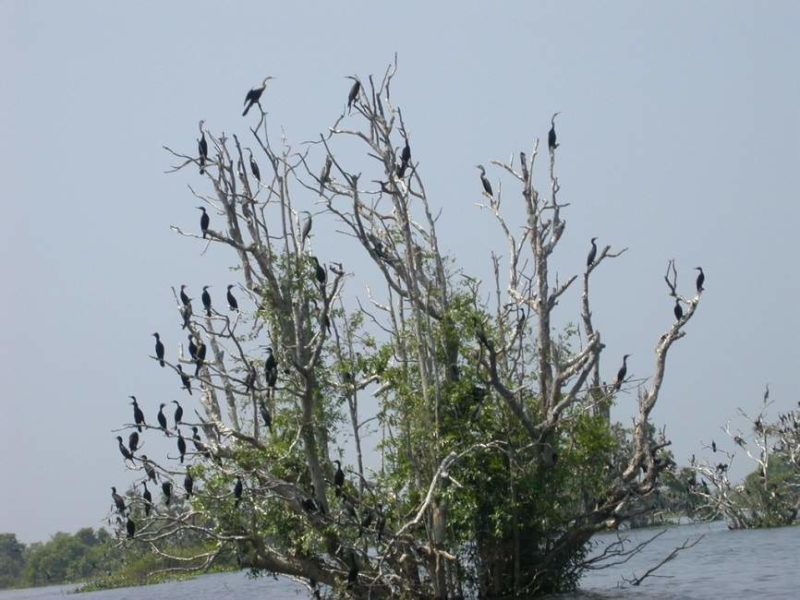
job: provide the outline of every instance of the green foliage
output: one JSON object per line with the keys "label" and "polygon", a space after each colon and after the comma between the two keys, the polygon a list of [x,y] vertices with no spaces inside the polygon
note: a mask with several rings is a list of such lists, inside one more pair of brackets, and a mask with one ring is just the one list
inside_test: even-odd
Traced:
{"label": "green foliage", "polygon": [[25,564],[24,554],[25,546],[18,541],[15,534],[8,533],[0,534],[0,589],[10,587],[17,585]]}

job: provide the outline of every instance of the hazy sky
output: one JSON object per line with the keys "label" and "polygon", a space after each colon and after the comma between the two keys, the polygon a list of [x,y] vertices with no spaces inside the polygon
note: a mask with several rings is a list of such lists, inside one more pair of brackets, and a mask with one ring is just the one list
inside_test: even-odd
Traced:
{"label": "hazy sky", "polygon": [[[198,215],[186,185],[202,181],[195,174],[164,175],[171,163],[163,144],[194,153],[197,121],[203,117],[212,130],[245,133],[249,120],[240,117],[244,93],[268,74],[278,77],[264,99],[274,131],[281,125],[294,145],[314,137],[334,120],[347,96],[347,74],[380,74],[398,51],[400,68],[395,87],[431,199],[444,212],[439,226],[443,245],[474,275],[487,274],[489,248],[506,251],[475,204],[481,198],[475,165],[530,149],[534,137],[546,135],[551,114],[558,109],[560,199],[572,203],[554,269],[565,276],[582,268],[590,236],[630,251],[596,273],[593,311],[605,342],[604,377],[612,379],[622,353],[633,353],[628,373],[644,378],[653,372],[653,345],[674,318],[662,278],[668,258],[677,259],[683,293],[691,293],[696,264],[707,269],[707,292],[686,337],[673,347],[655,421],[666,426],[680,462],[699,450],[740,407],[757,407],[764,384],[769,381],[778,412],[798,401],[797,254],[800,79],[798,75],[800,8],[796,2],[354,2],[136,2],[49,2],[0,0],[0,152],[4,234],[0,239],[0,263],[7,291],[0,298],[0,368],[4,385],[0,429],[0,531],[16,531],[24,541],[44,539],[52,532],[99,525],[110,504],[109,485],[125,488],[129,481],[110,430],[131,418],[126,396],[136,394],[152,419],[159,402],[185,398],[174,375],[151,364],[152,331],[160,330],[171,354],[183,339],[169,287],[186,282],[194,291],[207,282],[224,289],[234,257],[219,247],[201,257],[202,246],[171,234],[169,224],[196,227]],[[315,245],[356,273],[363,262],[338,252],[334,222],[315,224]],[[578,300],[574,293],[561,302],[558,322],[577,321]],[[622,395],[614,415],[629,423],[636,398]],[[511,182],[504,180],[505,205],[518,203]],[[364,294],[354,281],[350,294]]]}

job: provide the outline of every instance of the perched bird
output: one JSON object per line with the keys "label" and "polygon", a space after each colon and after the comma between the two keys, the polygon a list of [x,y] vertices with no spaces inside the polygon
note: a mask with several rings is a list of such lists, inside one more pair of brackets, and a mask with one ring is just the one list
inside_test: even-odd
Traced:
{"label": "perched bird", "polygon": [[361,87],[360,81],[354,77],[348,77],[354,81],[354,82],[349,92],[347,102],[348,114],[350,114],[351,108],[358,98]]}
{"label": "perched bird", "polygon": [[185,289],[187,287],[184,283],[180,287],[180,292],[179,296],[183,306],[191,308],[191,298],[186,294]]}
{"label": "perched bird", "polygon": [[128,447],[132,455],[138,449],[139,439],[139,434],[135,431],[129,435],[128,443]]}
{"label": "perched bird", "polygon": [[315,278],[320,285],[320,286],[324,288],[327,278],[327,274],[325,270],[321,265],[318,260],[315,256],[311,256],[311,259],[314,264],[315,272]]}
{"label": "perched bird", "polygon": [[273,350],[270,346],[267,350],[267,357],[265,360],[265,375],[268,381],[274,372],[277,377],[277,362],[274,355]]}
{"label": "perched bird", "polygon": [[116,508],[119,513],[125,513],[126,507],[123,497],[117,494],[116,488],[112,486],[111,488],[112,492],[112,498],[114,502]]}
{"label": "perched bird", "polygon": [[205,167],[208,157],[208,145],[204,133],[203,126],[204,122],[202,119],[199,123],[199,128],[201,133],[201,137],[198,141],[198,149],[200,169],[200,175],[204,174]]}
{"label": "perched bird", "polygon": [[204,342],[198,341],[197,349],[195,377],[199,376],[200,369],[201,369],[204,363],[206,354],[206,346]]}
{"label": "perched bird", "polygon": [[245,379],[245,392],[248,393],[254,390],[257,376],[255,368],[251,363],[247,368],[247,375]]}
{"label": "perched bird", "polygon": [[153,481],[153,483],[157,483],[157,478],[155,469],[152,464],[149,460],[146,455],[142,455],[141,457],[144,470],[148,479]]}
{"label": "perched bird", "polygon": [[301,246],[304,247],[306,240],[311,232],[313,222],[311,213],[307,211],[303,211],[307,216],[303,224],[301,235]]}
{"label": "perched bird", "polygon": [[182,307],[181,311],[182,321],[183,321],[182,325],[182,329],[186,329],[191,325],[192,310],[190,305]]}
{"label": "perched bird", "polygon": [[205,208],[201,206],[197,209],[202,210],[202,213],[200,221],[200,225],[203,239],[204,238],[205,240],[210,223],[210,218]]}
{"label": "perched bird", "polygon": [[167,506],[171,505],[170,504],[172,492],[172,484],[168,481],[164,481],[161,486],[165,504]]}
{"label": "perched bird", "polygon": [[411,156],[411,152],[410,145],[406,139],[405,145],[401,153],[401,163],[409,163]]}
{"label": "perched bird", "polygon": [[333,461],[337,464],[337,469],[334,476],[335,493],[336,497],[341,497],[344,483],[345,481],[345,475],[341,467],[341,462],[338,460]]}
{"label": "perched bird", "polygon": [[493,192],[491,184],[489,180],[486,176],[485,168],[481,165],[477,165],[477,167],[481,172],[480,178],[484,189],[485,193],[492,197],[493,197]]}
{"label": "perched bird", "polygon": [[118,445],[120,453],[122,454],[125,460],[133,460],[133,455],[131,451],[127,448],[125,446],[123,442],[123,438],[121,436],[117,436]]}
{"label": "perched bird", "polygon": [[134,418],[134,422],[137,427],[138,432],[142,432],[142,425],[146,425],[144,415],[142,411],[139,407],[135,396],[129,396],[132,400],[133,412]]}
{"label": "perched bird", "polygon": [[165,403],[161,403],[159,409],[157,416],[157,420],[161,428],[166,432],[167,428],[167,421],[166,417],[163,412],[163,408],[167,405]]}
{"label": "perched bird", "polygon": [[260,175],[260,170],[258,165],[254,159],[252,152],[248,147],[250,169],[253,175],[260,184],[261,180]]}
{"label": "perched bird", "polygon": [[592,237],[591,240],[591,248],[589,253],[587,257],[587,262],[586,264],[588,268],[593,264],[597,254],[596,237]]}
{"label": "perched bird", "polygon": [[320,187],[319,191],[321,195],[324,188],[324,185],[330,181],[330,175],[332,164],[332,159],[329,154],[326,158],[324,165],[319,178],[320,183]]}
{"label": "perched bird", "polygon": [[189,469],[187,468],[184,480],[184,488],[187,494],[187,497],[191,497],[193,493],[193,486],[194,482],[193,478]]}
{"label": "perched bird", "polygon": [[179,371],[179,375],[181,379],[182,385],[188,392],[191,396],[192,394],[191,381],[189,375],[185,374],[182,368],[182,365],[177,365],[177,370]]}
{"label": "perched bird", "polygon": [[695,267],[695,270],[699,271],[696,281],[696,288],[698,293],[703,293],[704,289],[705,276],[702,267]]}
{"label": "perched bird", "polygon": [[555,119],[559,112],[553,114],[551,121],[551,128],[548,134],[548,148],[552,153],[558,146],[555,128]]}
{"label": "perched bird", "polygon": [[234,286],[230,283],[227,287],[227,299],[230,311],[238,311],[238,303],[236,299],[232,294],[231,290]]}
{"label": "perched bird", "polygon": [[261,86],[248,91],[244,102],[245,106],[242,116],[246,116],[250,109],[255,104],[259,104],[260,108],[260,99],[267,86],[267,82],[274,77],[268,76],[263,81]]}
{"label": "perched bird", "polygon": [[263,420],[265,425],[271,433],[272,429],[272,419],[270,414],[264,402],[262,400],[259,405],[260,409],[261,416]]}
{"label": "perched bird", "polygon": [[147,481],[143,481],[144,490],[143,495],[145,515],[149,516],[152,505],[152,496],[150,492],[147,487]]}
{"label": "perched bird", "polygon": [[683,316],[683,310],[680,303],[680,300],[676,298],[674,310],[674,313],[676,320],[680,320]]}
{"label": "perched bird", "polygon": [[195,360],[197,356],[197,346],[195,345],[193,335],[189,333],[188,338],[188,351],[192,359]]}
{"label": "perched bird", "polygon": [[156,338],[155,347],[155,352],[156,356],[159,361],[161,367],[165,366],[164,356],[165,352],[164,344],[161,342],[159,334],[157,332],[152,334]]}
{"label": "perched bird", "polygon": [[134,522],[129,516],[126,523],[127,539],[133,539],[135,534],[136,527]]}
{"label": "perched bird", "polygon": [[210,295],[207,288],[211,287],[207,285],[202,287],[203,291],[201,297],[202,303],[206,312],[206,316],[211,317],[212,315],[211,311],[212,307],[212,303]]}
{"label": "perched bird", "polygon": [[735,443],[741,447],[744,447],[746,444],[745,440],[741,437],[737,435],[735,435],[733,439]]}
{"label": "perched bird", "polygon": [[180,456],[180,462],[183,463],[186,452],[186,444],[185,440],[182,436],[180,429],[176,432],[178,433],[177,446]]}
{"label": "perched bird", "polygon": [[626,353],[623,357],[623,363],[617,374],[617,376],[614,385],[614,390],[617,391],[619,390],[626,376],[627,372],[627,359],[630,355]]}
{"label": "perched bird", "polygon": [[237,480],[233,491],[235,502],[234,507],[238,507],[242,497],[243,491],[243,485],[240,477],[237,476]]}
{"label": "perched bird", "polygon": [[712,450],[712,452],[716,453],[717,451],[717,446],[715,442],[715,441],[712,440],[711,446]]}
{"label": "perched bird", "polygon": [[202,441],[200,437],[199,431],[197,426],[192,426],[193,435],[192,436],[192,440],[196,451],[201,454],[205,456],[206,458],[210,458],[210,452]]}
{"label": "perched bird", "polygon": [[181,423],[184,412],[182,407],[178,401],[174,400],[170,402],[175,403],[176,407],[174,414],[175,428],[178,429],[178,425]]}

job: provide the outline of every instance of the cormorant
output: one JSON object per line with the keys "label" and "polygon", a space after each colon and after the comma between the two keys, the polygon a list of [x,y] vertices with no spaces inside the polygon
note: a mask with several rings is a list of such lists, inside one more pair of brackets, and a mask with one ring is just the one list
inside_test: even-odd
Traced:
{"label": "cormorant", "polygon": [[202,287],[203,291],[201,297],[203,305],[206,311],[206,316],[211,317],[212,316],[211,312],[212,304],[211,298],[207,288],[211,287],[207,285]]}
{"label": "cormorant", "polygon": [[133,460],[133,455],[131,451],[127,448],[125,446],[123,442],[123,438],[121,436],[117,436],[119,450],[120,452],[126,460]]}
{"label": "cormorant", "polygon": [[253,175],[260,184],[260,170],[256,162],[253,157],[252,151],[248,147],[250,169]]}
{"label": "cormorant", "polygon": [[129,516],[126,523],[127,539],[133,539],[135,534],[136,527],[134,522]]}
{"label": "cormorant", "polygon": [[630,355],[626,353],[623,357],[623,363],[617,374],[616,380],[614,384],[614,390],[617,391],[619,390],[626,376],[627,372],[627,359]]}
{"label": "cormorant", "polygon": [[129,435],[128,443],[128,447],[132,455],[138,448],[139,438],[138,433],[135,431]]}
{"label": "cormorant", "polygon": [[325,183],[330,182],[330,173],[332,165],[332,159],[329,154],[326,158],[323,168],[320,175],[320,194],[322,193]]}
{"label": "cormorant", "polygon": [[246,116],[251,107],[255,104],[260,104],[260,98],[265,90],[269,80],[273,79],[273,77],[269,76],[263,80],[261,87],[255,88],[248,91],[244,102],[245,106],[242,116]]}
{"label": "cormorant", "polygon": [[201,137],[198,141],[198,149],[200,168],[200,174],[203,175],[205,166],[208,156],[208,145],[204,133],[203,126],[204,122],[202,119],[199,123],[199,128],[201,132]]}
{"label": "cormorant", "polygon": [[181,423],[184,411],[182,407],[177,400],[170,401],[175,404],[176,408],[174,413],[175,427],[177,429],[179,424]]}
{"label": "cormorant", "polygon": [[230,311],[238,311],[238,303],[236,299],[232,294],[231,290],[234,286],[230,283],[227,287],[227,299]]}
{"label": "cormorant", "polygon": [[172,484],[168,481],[164,481],[161,486],[165,504],[168,506],[170,505],[172,489]]}
{"label": "cormorant", "polygon": [[193,335],[189,333],[188,338],[188,351],[192,359],[196,361],[197,355],[197,347],[194,342]]}
{"label": "cormorant", "polygon": [[591,248],[589,253],[587,257],[587,264],[586,262],[587,267],[591,267],[596,257],[597,252],[597,248],[596,243],[597,237],[593,237],[591,240]]}
{"label": "cormorant", "polygon": [[235,498],[235,502],[234,507],[238,507],[242,497],[243,491],[243,485],[240,477],[237,475],[237,480],[233,492]]}
{"label": "cormorant", "polygon": [[182,368],[182,365],[177,365],[177,366],[183,387],[187,390],[190,395],[192,395],[191,381],[189,376],[185,374]]}
{"label": "cormorant", "polygon": [[401,153],[401,162],[403,163],[407,163],[410,161],[411,155],[411,150],[408,141],[406,141],[405,145]]}
{"label": "cormorant", "polygon": [[253,391],[256,381],[256,371],[253,365],[248,365],[247,368],[248,369],[246,378],[245,379],[245,392],[248,393]]}
{"label": "cormorant", "polygon": [[493,192],[491,184],[489,180],[486,176],[485,168],[481,165],[477,165],[477,167],[481,172],[480,178],[484,189],[485,193],[493,197]]}
{"label": "cormorant", "polygon": [[152,496],[150,492],[147,487],[147,482],[146,479],[143,483],[144,489],[143,495],[145,515],[149,516],[152,504]]}
{"label": "cormorant", "polygon": [[336,497],[341,497],[342,493],[342,489],[345,481],[345,476],[343,471],[341,468],[341,463],[338,459],[333,461],[337,464],[337,469],[334,476],[335,493]]}
{"label": "cormorant", "polygon": [[695,270],[699,271],[696,281],[696,288],[698,293],[702,293],[704,290],[704,286],[705,276],[702,267],[695,267]]}
{"label": "cormorant", "polygon": [[116,508],[119,513],[125,513],[126,507],[123,497],[117,494],[116,488],[112,486],[111,488],[112,492],[112,498],[114,502]]}
{"label": "cormorant", "polygon": [[182,325],[182,329],[186,329],[190,326],[191,322],[192,310],[190,305],[182,306],[181,313],[182,318],[183,322]]}
{"label": "cormorant", "polygon": [[315,269],[315,278],[322,288],[324,287],[327,279],[327,275],[325,270],[320,264],[318,260],[315,256],[311,256],[311,260],[313,261]]}
{"label": "cormorant", "polygon": [[165,367],[164,357],[165,349],[163,343],[161,342],[159,334],[157,332],[152,334],[156,339],[155,348],[155,352],[156,356],[159,361],[161,367]]}
{"label": "cormorant", "polygon": [[553,152],[558,146],[555,128],[555,119],[559,112],[555,112],[551,120],[551,128],[548,134],[548,145],[550,152]]}
{"label": "cormorant", "polygon": [[191,307],[191,298],[189,298],[185,291],[186,285],[182,284],[180,287],[180,299],[184,307]]}
{"label": "cormorant", "polygon": [[180,429],[178,429],[177,432],[178,433],[177,446],[180,456],[180,462],[182,463],[184,462],[184,458],[186,451],[186,444],[185,440],[182,436]]}
{"label": "cormorant", "polygon": [[141,456],[143,467],[148,479],[152,480],[154,484],[157,483],[156,471],[152,464],[148,459],[146,455]]}
{"label": "cormorant", "polygon": [[359,95],[360,90],[361,86],[360,81],[354,77],[349,78],[354,80],[354,83],[349,91],[347,104],[348,110],[349,115],[352,107],[352,106],[356,101]]}
{"label": "cormorant", "polygon": [[408,165],[409,164],[405,162],[401,162],[401,164],[397,166],[396,173],[396,174],[399,179],[403,179],[405,177],[405,173]]}
{"label": "cormorant", "polygon": [[166,432],[167,428],[167,419],[163,413],[163,409],[166,405],[165,403],[161,403],[160,406],[157,417],[158,422],[161,428]]}
{"label": "cormorant", "polygon": [[206,458],[210,458],[210,452],[202,441],[200,437],[199,431],[197,426],[192,426],[193,435],[192,436],[192,440],[195,448],[198,453],[203,454]]}
{"label": "cormorant", "polygon": [[711,446],[712,450],[712,452],[716,453],[717,451],[717,446],[715,442],[715,441],[712,440]]}
{"label": "cormorant", "polygon": [[206,346],[204,342],[198,341],[197,349],[196,364],[196,368],[195,377],[198,377],[200,370],[203,366],[206,354]]}
{"label": "cormorant", "polygon": [[262,400],[259,405],[260,407],[260,413],[265,425],[271,433],[272,430],[272,419],[270,414],[264,402]]}
{"label": "cormorant", "polygon": [[680,299],[676,298],[674,310],[674,313],[676,320],[680,320],[683,316],[683,310],[680,304]]}
{"label": "cormorant", "polygon": [[191,497],[193,493],[193,485],[194,481],[189,469],[187,468],[184,480],[184,488],[187,494],[187,497]]}
{"label": "cormorant", "polygon": [[265,377],[267,385],[273,395],[274,395],[274,388],[277,382],[277,378],[278,372],[276,359],[275,359],[272,348],[267,348],[267,357],[265,361]]}
{"label": "cormorant", "polygon": [[134,422],[139,432],[142,432],[142,425],[146,425],[144,415],[142,411],[139,407],[135,396],[129,396],[132,400],[134,418]]}
{"label": "cormorant", "polygon": [[311,213],[307,211],[303,211],[307,216],[303,224],[301,235],[301,247],[304,247],[306,240],[311,232],[313,222]]}
{"label": "cormorant", "polygon": [[205,208],[201,206],[197,209],[202,211],[201,219],[200,220],[200,224],[202,235],[205,240],[210,223],[210,218]]}

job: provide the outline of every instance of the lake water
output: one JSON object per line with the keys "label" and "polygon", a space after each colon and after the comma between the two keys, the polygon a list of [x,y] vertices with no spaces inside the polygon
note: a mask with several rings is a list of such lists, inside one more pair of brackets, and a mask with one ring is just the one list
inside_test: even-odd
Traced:
{"label": "lake water", "polygon": [[[730,531],[721,523],[672,527],[642,552],[624,564],[600,571],[589,572],[582,581],[582,592],[553,596],[553,600],[606,600],[651,599],[655,600],[764,599],[800,599],[800,527],[764,530]],[[250,579],[243,573],[206,575],[189,581],[82,594],[73,600],[153,600],[165,598],[172,600],[212,600],[227,597],[243,600],[283,600],[308,598],[305,589],[293,582],[265,577]],[[74,590],[74,586],[50,587],[0,592],[0,600],[47,600],[64,597]],[[622,579],[642,575],[647,569],[666,557],[673,548],[702,534],[706,535],[699,544],[682,552],[637,587],[618,588]],[[651,537],[659,529],[647,529],[626,534],[633,544]],[[604,535],[596,538],[600,545],[616,540],[616,536]]]}

